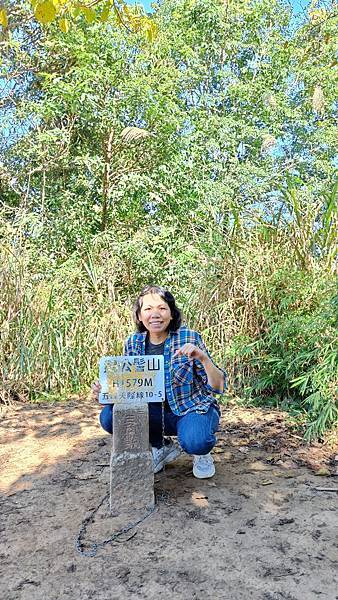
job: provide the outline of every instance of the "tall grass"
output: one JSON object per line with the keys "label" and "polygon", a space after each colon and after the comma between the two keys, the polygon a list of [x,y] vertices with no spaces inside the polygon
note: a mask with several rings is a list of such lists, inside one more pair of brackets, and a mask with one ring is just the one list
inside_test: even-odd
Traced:
{"label": "tall grass", "polygon": [[95,265],[90,254],[83,256],[73,256],[60,266],[51,268],[37,260],[34,266],[29,264],[31,258],[29,250],[21,247],[16,253],[5,246],[2,253],[2,259],[6,266],[1,273],[2,294],[0,307],[1,323],[1,366],[3,383],[1,397],[6,403],[13,397],[34,399],[44,394],[55,394],[82,391],[96,372],[98,357],[103,354],[121,352],[122,341],[128,326],[128,310],[123,304],[114,301],[114,271],[112,262]]}
{"label": "tall grass", "polygon": [[304,262],[299,250],[304,249],[304,238],[295,252],[295,239],[288,229],[297,225],[291,220],[282,227],[265,226],[258,222],[249,229],[238,227],[228,239],[221,240],[211,228],[204,239],[192,230],[189,245],[178,226],[163,227],[155,236],[151,227],[119,238],[112,232],[94,237],[61,263],[42,252],[32,236],[24,236],[21,226],[9,227],[6,220],[6,237],[1,252],[1,298],[0,302],[2,401],[7,403],[16,398],[33,400],[85,392],[97,373],[98,358],[105,354],[121,354],[125,336],[132,330],[131,309],[133,297],[145,282],[158,282],[169,287],[177,297],[189,324],[201,332],[214,357],[228,368],[230,392],[252,401],[280,405],[305,417],[307,439],[320,436],[326,429],[335,426],[338,414],[335,397],[337,380],[336,328],[332,263],[328,264],[328,253]]}

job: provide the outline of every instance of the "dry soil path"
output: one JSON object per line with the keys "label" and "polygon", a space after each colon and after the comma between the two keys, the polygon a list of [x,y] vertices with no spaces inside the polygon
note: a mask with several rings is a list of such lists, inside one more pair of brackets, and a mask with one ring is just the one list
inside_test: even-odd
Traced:
{"label": "dry soil path", "polygon": [[[81,524],[107,493],[109,477],[110,439],[98,426],[97,408],[85,402],[72,402],[67,404],[36,406],[22,405],[3,411],[1,427],[1,492],[0,599],[5,600],[129,600],[169,598],[173,600],[313,600],[338,600],[338,492],[316,490],[338,488],[334,458],[338,452],[332,444],[307,447],[285,424],[284,415],[276,411],[231,408],[225,409],[215,455],[217,471],[213,480],[197,480],[192,476],[190,456],[184,455],[155,478],[158,504],[155,512],[134,530],[116,542],[99,549],[96,557],[86,557],[76,552],[75,543]],[[87,528],[83,539],[84,545],[109,538],[116,526],[105,501]]]}

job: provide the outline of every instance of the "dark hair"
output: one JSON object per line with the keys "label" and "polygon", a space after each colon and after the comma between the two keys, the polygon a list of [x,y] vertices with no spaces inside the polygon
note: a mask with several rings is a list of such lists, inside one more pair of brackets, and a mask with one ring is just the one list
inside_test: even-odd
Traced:
{"label": "dark hair", "polygon": [[140,320],[139,317],[142,304],[141,299],[147,294],[158,294],[169,306],[171,313],[172,319],[169,325],[169,331],[176,331],[181,325],[182,319],[182,315],[180,310],[176,305],[175,299],[171,292],[160,286],[154,285],[147,285],[142,289],[137,298],[134,304],[133,309],[133,317],[138,331],[142,332],[146,331],[146,328]]}

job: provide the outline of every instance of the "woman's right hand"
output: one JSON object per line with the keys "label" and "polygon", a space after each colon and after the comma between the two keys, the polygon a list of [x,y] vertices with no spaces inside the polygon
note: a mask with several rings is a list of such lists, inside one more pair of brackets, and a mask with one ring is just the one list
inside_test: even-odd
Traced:
{"label": "woman's right hand", "polygon": [[92,399],[98,402],[99,398],[99,394],[101,390],[101,385],[98,380],[96,382],[92,384]]}

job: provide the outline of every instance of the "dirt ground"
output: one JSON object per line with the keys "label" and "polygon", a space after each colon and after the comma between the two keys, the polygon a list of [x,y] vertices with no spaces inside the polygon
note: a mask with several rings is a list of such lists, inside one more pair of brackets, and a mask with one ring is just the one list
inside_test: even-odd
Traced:
{"label": "dirt ground", "polygon": [[154,513],[115,542],[98,548],[94,558],[77,552],[76,541],[82,524],[81,548],[88,551],[91,543],[108,539],[116,530],[117,524],[108,512],[109,467],[111,440],[99,427],[96,407],[86,402],[73,401],[66,404],[44,405],[17,405],[2,411],[0,461],[1,466],[0,595],[1,600],[88,600],[127,600],[169,598],[173,600],[287,600],[338,600],[338,450],[334,442],[304,446],[300,438],[286,425],[285,415],[277,411],[254,409],[245,410],[235,406],[224,409],[218,445],[215,449],[216,475],[212,480],[197,480],[192,475],[191,458],[185,454],[155,477],[157,505]]}

